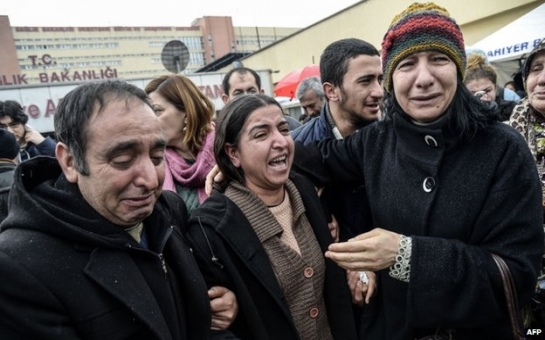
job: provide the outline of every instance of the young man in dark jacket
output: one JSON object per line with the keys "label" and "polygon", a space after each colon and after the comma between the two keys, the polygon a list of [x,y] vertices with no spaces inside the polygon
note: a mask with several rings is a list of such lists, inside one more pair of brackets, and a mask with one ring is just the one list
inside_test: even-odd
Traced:
{"label": "young man in dark jacket", "polygon": [[[378,120],[381,114],[380,106],[383,95],[382,84],[382,69],[378,50],[370,44],[360,39],[351,38],[332,42],[323,52],[320,61],[320,70],[326,101],[322,108],[320,115],[292,132],[293,139],[305,144],[315,141],[327,139],[344,139],[360,129]],[[321,199],[329,221],[329,228],[334,231],[338,227],[338,237],[340,241],[345,241],[362,233],[372,228],[372,220],[367,197],[364,186],[354,187],[332,187],[324,188]],[[361,306],[370,301],[374,279],[369,285],[368,275],[374,275],[369,272],[363,272],[349,271],[348,276],[348,281],[354,301]],[[355,317],[359,318],[360,308],[355,308]]]}
{"label": "young man in dark jacket", "polygon": [[0,126],[4,129],[13,134],[19,143],[20,150],[18,158],[18,161],[21,162],[40,155],[55,157],[55,141],[49,136],[45,137],[39,132],[28,124],[29,116],[24,112],[23,108],[18,102],[11,100],[0,102]]}
{"label": "young man in dark jacket", "polygon": [[211,320],[210,302],[205,283],[180,229],[186,225],[187,209],[179,197],[162,191],[165,141],[156,116],[145,93],[134,86],[120,81],[83,84],[64,97],[55,116],[55,130],[57,135],[56,158],[38,157],[20,164],[15,173],[15,184],[10,195],[10,214],[0,227],[0,276],[9,278],[9,284],[0,285],[0,333],[4,339],[150,339],[163,340],[206,339],[210,338]]}
{"label": "young man in dark jacket", "polygon": [[[376,48],[363,40],[351,38],[332,42],[324,51],[320,60],[320,70],[326,101],[322,108],[320,115],[292,132],[293,140],[306,144],[310,142],[331,138],[338,139],[344,139],[361,128],[374,122],[380,118],[380,107],[383,91],[381,86],[382,74],[379,54]],[[340,240],[344,241],[361,233],[365,228],[370,226],[370,214],[361,210],[361,200],[366,200],[363,188],[329,188],[324,191],[323,200],[326,206],[338,222]]]}

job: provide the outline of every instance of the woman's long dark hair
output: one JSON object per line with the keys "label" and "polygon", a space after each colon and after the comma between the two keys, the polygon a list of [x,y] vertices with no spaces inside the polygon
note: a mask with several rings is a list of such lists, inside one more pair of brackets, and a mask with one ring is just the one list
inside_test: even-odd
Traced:
{"label": "woman's long dark hair", "polygon": [[[468,142],[480,129],[485,129],[493,122],[501,121],[493,106],[475,97],[466,87],[460,79],[458,79],[456,92],[451,103],[445,113],[447,118],[446,127],[456,136],[459,142]],[[386,96],[384,105],[385,109],[384,118],[385,121],[390,120],[396,114],[406,115],[397,100],[393,91]]]}
{"label": "woman's long dark hair", "polygon": [[250,115],[258,109],[272,105],[277,107],[282,111],[280,104],[272,97],[262,94],[247,94],[241,95],[230,101],[225,105],[219,114],[214,144],[214,152],[217,164],[221,171],[228,180],[221,186],[225,186],[229,181],[234,180],[244,185],[244,170],[240,167],[235,167],[225,149],[225,145],[229,144],[238,149],[242,133],[243,126]]}

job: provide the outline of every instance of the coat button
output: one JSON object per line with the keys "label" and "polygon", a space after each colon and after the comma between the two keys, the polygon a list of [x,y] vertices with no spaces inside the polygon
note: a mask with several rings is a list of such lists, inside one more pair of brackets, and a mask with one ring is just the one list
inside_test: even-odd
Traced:
{"label": "coat button", "polygon": [[308,267],[304,269],[304,276],[307,278],[311,278],[313,275],[313,268],[309,267]]}
{"label": "coat button", "polygon": [[309,316],[314,319],[318,317],[319,313],[319,309],[317,308],[311,308],[309,312]]}
{"label": "coat button", "polygon": [[427,193],[431,192],[434,188],[436,184],[435,180],[431,177],[427,177],[423,182],[423,190]]}
{"label": "coat button", "polygon": [[437,147],[438,145],[438,144],[435,138],[429,135],[424,136],[424,138],[427,145],[433,147]]}

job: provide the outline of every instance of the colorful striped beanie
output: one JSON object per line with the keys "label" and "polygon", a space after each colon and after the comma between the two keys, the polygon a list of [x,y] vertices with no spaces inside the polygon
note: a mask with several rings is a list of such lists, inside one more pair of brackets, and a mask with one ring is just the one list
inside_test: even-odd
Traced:
{"label": "colorful striped beanie", "polygon": [[466,66],[466,57],[463,36],[459,27],[446,9],[432,2],[428,3],[414,3],[407,8],[393,19],[384,37],[382,44],[382,64],[384,76],[384,87],[387,92],[392,92],[392,77],[393,71],[399,62],[408,56],[414,53],[431,50],[438,51],[450,57],[456,65],[459,76],[463,79]]}

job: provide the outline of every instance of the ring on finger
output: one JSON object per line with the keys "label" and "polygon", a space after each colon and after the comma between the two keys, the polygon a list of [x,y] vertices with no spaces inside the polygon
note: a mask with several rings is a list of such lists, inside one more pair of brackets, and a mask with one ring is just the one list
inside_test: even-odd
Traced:
{"label": "ring on finger", "polygon": [[359,281],[363,284],[368,284],[369,280],[369,279],[365,271],[361,271],[357,273],[359,273]]}

